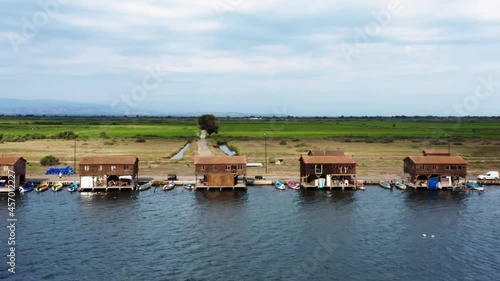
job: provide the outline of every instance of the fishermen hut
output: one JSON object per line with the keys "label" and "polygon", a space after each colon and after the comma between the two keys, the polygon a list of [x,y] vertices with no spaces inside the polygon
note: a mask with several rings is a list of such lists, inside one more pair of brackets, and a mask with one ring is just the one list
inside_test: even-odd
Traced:
{"label": "fishermen hut", "polygon": [[446,188],[455,186],[466,179],[468,162],[460,156],[452,156],[448,150],[433,151],[425,150],[423,152],[423,156],[410,156],[404,159],[404,173],[408,176],[410,181],[416,189],[420,187],[432,189],[439,188]]}
{"label": "fishermen hut", "polygon": [[217,188],[221,190],[226,188],[235,189],[239,188],[246,189],[246,184],[238,182],[238,177],[246,177],[248,158],[247,156],[195,156],[194,160],[196,181],[197,185],[196,186],[197,189],[206,189]]}
{"label": "fishermen hut", "polygon": [[133,190],[138,183],[139,159],[134,156],[85,156],[79,161],[80,183],[80,188],[87,191],[102,190],[106,191],[115,189],[120,190],[124,189]]}
{"label": "fishermen hut", "polygon": [[337,188],[355,188],[354,180],[356,173],[356,159],[352,156],[346,156],[342,151],[330,152],[323,151],[319,153],[315,151],[311,151],[307,156],[301,156],[300,160],[300,177],[301,183],[305,188],[313,187],[324,188],[322,187]]}
{"label": "fishermen hut", "polygon": [[27,161],[21,157],[16,156],[12,157],[0,157],[0,192],[9,192],[8,186],[12,184],[12,180],[16,181],[15,182],[14,188],[18,189],[20,185],[26,181],[26,167]]}

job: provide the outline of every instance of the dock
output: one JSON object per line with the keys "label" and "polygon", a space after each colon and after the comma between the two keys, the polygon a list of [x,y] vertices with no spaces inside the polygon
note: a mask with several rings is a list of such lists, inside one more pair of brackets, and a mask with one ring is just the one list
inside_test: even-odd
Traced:
{"label": "dock", "polygon": [[209,186],[201,184],[195,185],[195,190],[207,190],[205,191],[216,190],[222,191],[225,190],[247,190],[247,188],[246,184],[242,183],[240,183],[234,186]]}

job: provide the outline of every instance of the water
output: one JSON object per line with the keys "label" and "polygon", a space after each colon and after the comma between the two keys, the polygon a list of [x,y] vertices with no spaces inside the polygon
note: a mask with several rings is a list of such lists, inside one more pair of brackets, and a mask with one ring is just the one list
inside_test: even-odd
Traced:
{"label": "water", "polygon": [[178,160],[182,159],[185,152],[189,147],[190,145],[190,143],[187,143],[178,153],[171,158],[173,160]]}
{"label": "water", "polygon": [[236,155],[236,152],[229,149],[227,145],[222,145],[218,147],[223,151],[223,152],[229,156],[233,156]]}
{"label": "water", "polygon": [[67,192],[18,195],[16,210],[19,225],[16,230],[17,252],[16,275],[7,274],[6,216],[7,212],[5,196],[0,196],[0,234],[3,238],[0,247],[0,278],[9,277],[14,280],[324,280],[497,280],[500,272],[500,187],[488,187],[483,194],[463,194],[444,191],[391,191],[369,186],[366,191],[349,192],[305,191],[279,191],[273,188],[252,187],[246,192],[206,192],[188,191],[180,188],[167,192],[152,189],[141,193],[111,193],[104,195],[71,194]]}

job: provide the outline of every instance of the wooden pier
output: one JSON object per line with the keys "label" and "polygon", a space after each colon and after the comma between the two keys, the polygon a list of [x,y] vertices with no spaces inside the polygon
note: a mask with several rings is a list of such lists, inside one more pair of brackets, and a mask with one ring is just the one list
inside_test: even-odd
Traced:
{"label": "wooden pier", "polygon": [[208,191],[213,190],[217,190],[221,191],[226,190],[247,190],[247,188],[246,184],[242,183],[240,183],[234,186],[209,186],[201,184],[195,186],[195,190],[206,190]]}

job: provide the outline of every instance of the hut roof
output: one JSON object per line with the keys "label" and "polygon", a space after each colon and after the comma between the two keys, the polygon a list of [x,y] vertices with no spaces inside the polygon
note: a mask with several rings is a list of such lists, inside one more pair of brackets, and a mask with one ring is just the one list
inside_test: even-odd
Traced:
{"label": "hut roof", "polygon": [[411,156],[406,158],[409,159],[414,163],[418,165],[418,164],[425,165],[431,165],[435,164],[437,165],[441,164],[460,165],[466,165],[469,163],[460,156]]}
{"label": "hut roof", "polygon": [[427,149],[422,152],[424,156],[451,156],[451,151],[450,151],[447,149]]}
{"label": "hut roof", "polygon": [[20,160],[27,161],[24,158],[16,156],[8,156],[6,157],[0,157],[0,165],[13,165],[19,161]]}
{"label": "hut roof", "polygon": [[134,165],[138,160],[139,159],[135,156],[84,156],[86,157],[82,157],[80,161],[80,165],[98,165],[102,164],[103,165]]}
{"label": "hut roof", "polygon": [[246,156],[195,156],[194,159],[194,163],[195,165],[199,164],[203,165],[234,164],[238,165],[239,164],[244,165],[249,162],[248,161],[248,157]]}
{"label": "hut roof", "polygon": [[310,152],[309,150],[308,156],[343,156],[345,155],[343,151],[337,150],[311,150]]}
{"label": "hut roof", "polygon": [[306,164],[356,164],[356,160],[351,156],[300,156],[302,157],[298,160]]}

